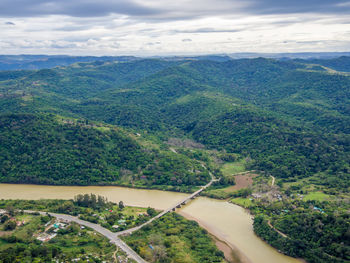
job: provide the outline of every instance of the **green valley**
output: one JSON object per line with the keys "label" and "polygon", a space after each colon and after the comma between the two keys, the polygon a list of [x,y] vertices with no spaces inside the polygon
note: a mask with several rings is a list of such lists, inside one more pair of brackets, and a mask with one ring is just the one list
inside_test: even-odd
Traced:
{"label": "green valley", "polygon": [[[265,58],[245,59],[209,59],[192,57],[186,58],[129,59],[78,62],[69,66],[35,70],[0,71],[0,182],[57,185],[115,185],[139,188],[192,192],[210,181],[212,175],[218,180],[202,193],[207,196],[226,200],[249,209],[255,217],[254,230],[264,240],[286,254],[304,258],[310,262],[346,262],[349,258],[349,222],[348,209],[350,182],[350,82],[349,70],[350,56],[331,59],[269,59]],[[206,262],[221,262],[222,256],[207,241],[195,224],[189,225],[174,214],[170,214],[151,224],[158,230],[144,228],[124,238],[135,250],[151,261],[162,262],[177,249],[182,260],[205,262],[200,247],[208,249],[214,257]],[[182,230],[186,227],[193,228],[194,234],[200,236],[194,241]],[[176,247],[167,242],[175,239],[180,245]],[[179,227],[171,227],[176,220],[181,223]],[[157,252],[150,248],[149,243],[157,247]]]}

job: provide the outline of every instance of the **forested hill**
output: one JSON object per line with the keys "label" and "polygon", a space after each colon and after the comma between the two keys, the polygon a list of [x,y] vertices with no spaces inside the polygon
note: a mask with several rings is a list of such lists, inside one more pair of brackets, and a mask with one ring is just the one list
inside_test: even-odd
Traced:
{"label": "forested hill", "polygon": [[222,150],[252,159],[251,168],[265,171],[277,177],[293,180],[321,172],[325,174],[327,183],[341,186],[345,189],[349,186],[350,140],[350,76],[330,61],[326,67],[324,62],[297,60],[279,60],[259,58],[255,59],[224,60],[220,61],[208,60],[161,60],[153,59],[122,62],[106,62],[78,63],[66,68],[45,69],[37,71],[0,71],[0,109],[2,113],[41,112],[49,112],[72,117],[104,122],[139,131],[146,131],[164,140],[171,136],[192,138],[204,144],[209,148]]}
{"label": "forested hill", "polygon": [[46,55],[0,55],[0,70],[31,70],[38,69],[51,68],[59,66],[67,66],[79,62],[109,61],[129,61],[138,60],[138,58],[130,56],[121,56],[117,57],[105,56],[101,57],[87,56],[72,56],[58,55],[54,56]]}
{"label": "forested hill", "polygon": [[[99,63],[108,62],[130,62],[140,60],[144,59],[143,58],[131,56],[80,56],[54,55],[0,55],[0,70],[26,70],[47,69],[57,67],[67,66],[71,65],[75,63],[88,62],[94,62],[98,61]],[[167,61],[196,60],[204,60],[221,61],[225,61],[230,60],[230,57],[223,55],[205,55],[203,56],[179,57],[168,57],[158,58]]]}
{"label": "forested hill", "polygon": [[342,72],[350,72],[350,57],[346,56],[341,56],[341,57],[329,59],[316,59],[300,60],[302,59],[294,60],[297,62],[309,64],[320,65],[331,68],[331,69]]}
{"label": "forested hill", "polygon": [[[145,150],[142,146],[119,129],[77,120],[65,119],[52,115],[12,114],[0,115],[0,182],[32,183],[43,184],[65,185],[118,184],[132,185],[141,187],[163,185],[176,186],[199,185],[209,181],[209,176],[199,164],[182,156],[149,148]],[[190,172],[196,168],[197,172]]]}

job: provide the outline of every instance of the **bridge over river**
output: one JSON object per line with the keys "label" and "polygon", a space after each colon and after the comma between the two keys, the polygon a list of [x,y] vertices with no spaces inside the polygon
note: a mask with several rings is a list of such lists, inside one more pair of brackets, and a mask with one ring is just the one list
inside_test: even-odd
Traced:
{"label": "bridge over river", "polygon": [[197,196],[204,190],[209,187],[212,183],[218,181],[218,179],[214,179],[213,175],[211,180],[207,185],[203,186],[198,190],[179,202],[166,209],[162,212],[148,221],[143,224],[139,226],[116,233],[117,235],[118,236],[123,235],[127,235],[133,233],[133,232],[138,230],[144,226],[149,224],[155,220],[163,216],[169,212],[174,211],[175,211],[176,208],[180,208],[183,204],[184,205],[192,199],[193,199]]}
{"label": "bridge over river", "polygon": [[39,213],[43,215],[48,214],[59,219],[69,222],[75,222],[79,224],[84,226],[89,227],[99,233],[106,237],[113,243],[126,253],[128,257],[134,260],[139,263],[148,263],[143,259],[123,241],[118,237],[122,235],[127,235],[132,233],[138,230],[144,226],[149,224],[155,220],[163,216],[169,212],[173,211],[177,208],[181,207],[181,205],[185,205],[189,201],[197,196],[214,182],[219,181],[212,176],[211,181],[207,185],[203,186],[198,190],[187,197],[181,201],[173,205],[145,223],[139,226],[123,231],[116,233],[114,233],[100,225],[85,221],[73,216],[69,215],[55,213],[49,212],[36,211],[26,210],[23,212],[32,213]]}

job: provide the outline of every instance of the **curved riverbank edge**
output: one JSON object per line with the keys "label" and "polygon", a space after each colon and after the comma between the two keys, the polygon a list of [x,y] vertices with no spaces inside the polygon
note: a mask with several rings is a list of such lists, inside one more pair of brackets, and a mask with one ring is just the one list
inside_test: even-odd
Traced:
{"label": "curved riverbank edge", "polygon": [[[236,248],[234,244],[227,241],[229,243],[228,244],[224,241],[221,240],[217,237],[221,235],[218,233],[219,234],[215,236],[213,235],[214,238],[220,240],[218,241],[225,242],[232,250],[232,252],[235,253],[235,256],[239,257],[238,262],[237,260],[234,262],[243,263],[250,263],[252,262],[248,259],[246,257],[242,252],[240,252],[238,248]],[[220,201],[225,201],[233,205],[238,206],[245,210],[251,217],[254,221],[254,216],[249,209],[245,207],[238,204],[234,204],[234,203],[227,200],[222,200]],[[274,247],[270,244],[264,240],[258,235],[257,235],[254,230],[254,235],[266,244],[274,249],[280,253],[286,256],[290,257],[290,256],[279,251]],[[281,232],[274,227],[272,225],[269,220],[269,226],[275,231],[282,236],[286,238],[288,238],[289,237],[285,234]],[[306,259],[300,258],[294,258],[299,261],[301,262],[299,263],[307,263]],[[211,231],[211,227],[206,228],[204,223],[202,227],[206,229],[211,234],[209,231]],[[193,217],[192,218],[200,224],[199,222],[200,220]],[[186,213],[182,212],[182,215],[187,218],[187,217]],[[207,198],[217,200],[221,200],[215,198],[205,197]],[[189,220],[191,216],[188,215]]]}
{"label": "curved riverbank edge", "polygon": [[215,242],[217,246],[225,255],[226,260],[230,262],[239,263],[252,263],[245,254],[241,251],[232,243],[227,240],[219,233],[213,228],[211,227],[203,221],[190,215],[187,213],[180,210],[177,211],[177,213],[185,217],[186,219],[195,221],[211,235]]}
{"label": "curved riverbank edge", "polygon": [[[192,215],[196,222],[204,219],[203,215],[198,215],[197,211],[201,211],[210,218],[204,221],[214,228],[217,224],[218,219],[222,219],[215,231],[208,227],[210,233],[230,246],[232,250],[241,255],[242,261],[245,257],[251,259],[245,262],[261,262],[262,255],[271,261],[264,261],[264,263],[300,263],[300,261],[288,257],[280,253],[278,253],[276,249],[264,242],[252,232],[251,216],[246,212],[244,217],[239,211],[243,209],[236,205],[220,200],[203,197],[199,197],[192,201],[181,209],[176,210],[181,213],[184,210]],[[34,185],[12,184],[0,184],[0,199],[24,199],[28,200],[49,199],[72,199],[76,194],[92,193],[106,197],[111,201],[116,202],[122,200],[127,206],[152,207],[161,210],[167,209],[170,204],[175,204],[188,196],[188,194],[171,192],[167,191],[138,189],[110,186],[54,186]],[[258,251],[251,246],[256,243]],[[237,249],[234,249],[238,247],[247,255],[245,255]],[[237,212],[242,215],[235,217]],[[269,258],[271,254],[272,258]]]}

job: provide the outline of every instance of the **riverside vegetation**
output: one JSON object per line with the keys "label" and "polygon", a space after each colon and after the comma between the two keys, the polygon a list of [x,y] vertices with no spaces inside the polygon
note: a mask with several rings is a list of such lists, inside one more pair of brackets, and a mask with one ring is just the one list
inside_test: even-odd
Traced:
{"label": "riverside vegetation", "polygon": [[83,220],[98,224],[114,232],[120,231],[140,225],[159,213],[154,208],[125,207],[122,200],[118,204],[110,202],[105,198],[101,196],[97,196],[93,194],[87,194],[83,195],[79,195],[75,196],[74,200],[57,200],[53,199],[45,200],[44,199],[35,201],[29,200],[0,200],[0,207],[8,209],[31,210],[66,214],[78,217]]}
{"label": "riverside vegetation", "polygon": [[[100,224],[104,227],[116,231],[127,229],[141,224],[157,214],[153,208],[140,208],[124,206],[123,201],[117,204],[109,202],[102,196],[87,195],[78,195],[72,200],[0,200],[0,208],[7,213],[0,216],[0,222],[4,231],[0,232],[0,262],[12,262],[24,260],[43,260],[47,262],[54,260],[70,260],[75,259],[79,262],[101,262],[105,260],[113,261],[112,257],[116,248],[103,238],[89,230],[72,223],[59,230],[56,235],[43,243],[37,240],[40,235],[49,224],[55,220],[49,216],[42,216],[34,214],[25,214],[20,211],[29,209],[39,211],[57,212],[73,215],[78,215],[80,219]],[[170,213],[142,228],[131,235],[124,238],[127,243],[138,253],[149,262],[224,262],[224,254],[217,249],[214,242],[206,231],[200,227],[195,221],[190,221],[175,213]],[[118,253],[119,257],[123,257],[123,253]],[[20,226],[17,222],[24,222]]]}
{"label": "riverside vegetation", "polygon": [[[80,262],[94,262],[113,261],[114,256],[125,257],[122,252],[116,252],[116,247],[110,243],[108,239],[86,228],[83,229],[78,225],[74,223],[66,224],[56,232],[53,231],[56,220],[48,216],[42,216],[34,214],[26,214],[9,209],[9,213],[0,215],[0,262],[8,263],[13,262],[57,262],[57,260],[61,262],[73,261]],[[42,237],[48,239],[44,241],[38,239]]]}
{"label": "riverside vegetation", "polygon": [[[210,180],[209,170],[221,180],[205,192],[212,197],[233,198],[235,202],[248,207],[256,214],[255,231],[271,244],[277,246],[265,229],[269,222],[282,232],[289,221],[309,222],[310,230],[316,224],[320,225],[315,232],[332,240],[332,244],[316,242],[316,234],[300,235],[304,240],[293,240],[305,230],[293,224],[288,233],[294,242],[292,247],[289,242],[279,242],[278,248],[289,255],[304,257],[311,261],[318,258],[326,263],[335,260],[348,260],[349,245],[343,228],[327,228],[334,222],[342,222],[344,226],[349,226],[349,218],[343,215],[346,210],[350,179],[350,111],[349,104],[350,95],[349,56],[328,60],[277,60],[264,58],[214,61],[194,58],[190,60],[140,59],[78,63],[71,66],[29,71],[0,71],[0,182],[84,185],[109,184],[189,192]],[[244,164],[244,170],[257,170],[263,180],[274,176],[278,185],[284,209],[269,213],[271,202],[263,202],[258,205],[252,195],[260,191],[252,189],[229,190],[235,179],[222,168],[225,162]],[[312,205],[324,210],[325,214],[306,208],[310,203],[293,204],[290,210],[287,200],[295,200],[289,194],[316,193],[331,195],[331,199]],[[279,212],[287,209],[291,214]]]}
{"label": "riverside vegetation", "polygon": [[[253,183],[247,187],[233,191],[226,191],[231,187],[209,189],[207,195],[212,196],[229,198],[230,202],[237,204],[246,208],[254,215],[254,232],[264,240],[283,253],[290,256],[304,259],[311,263],[324,263],[329,262],[346,263],[350,258],[350,245],[349,241],[350,217],[349,213],[350,205],[350,199],[348,193],[342,193],[333,189],[329,189],[327,184],[322,185],[319,181],[319,177],[315,176],[309,181],[288,183],[283,183],[280,179],[276,185],[271,186],[271,180],[263,174],[253,178]],[[249,178],[249,173],[244,176]]]}
{"label": "riverside vegetation", "polygon": [[197,222],[187,220],[181,216],[175,213],[168,213],[168,214],[160,218],[130,235],[123,238],[134,250],[149,262],[209,262],[225,262],[223,252],[217,249],[214,242],[209,236],[206,230],[200,228]]}

